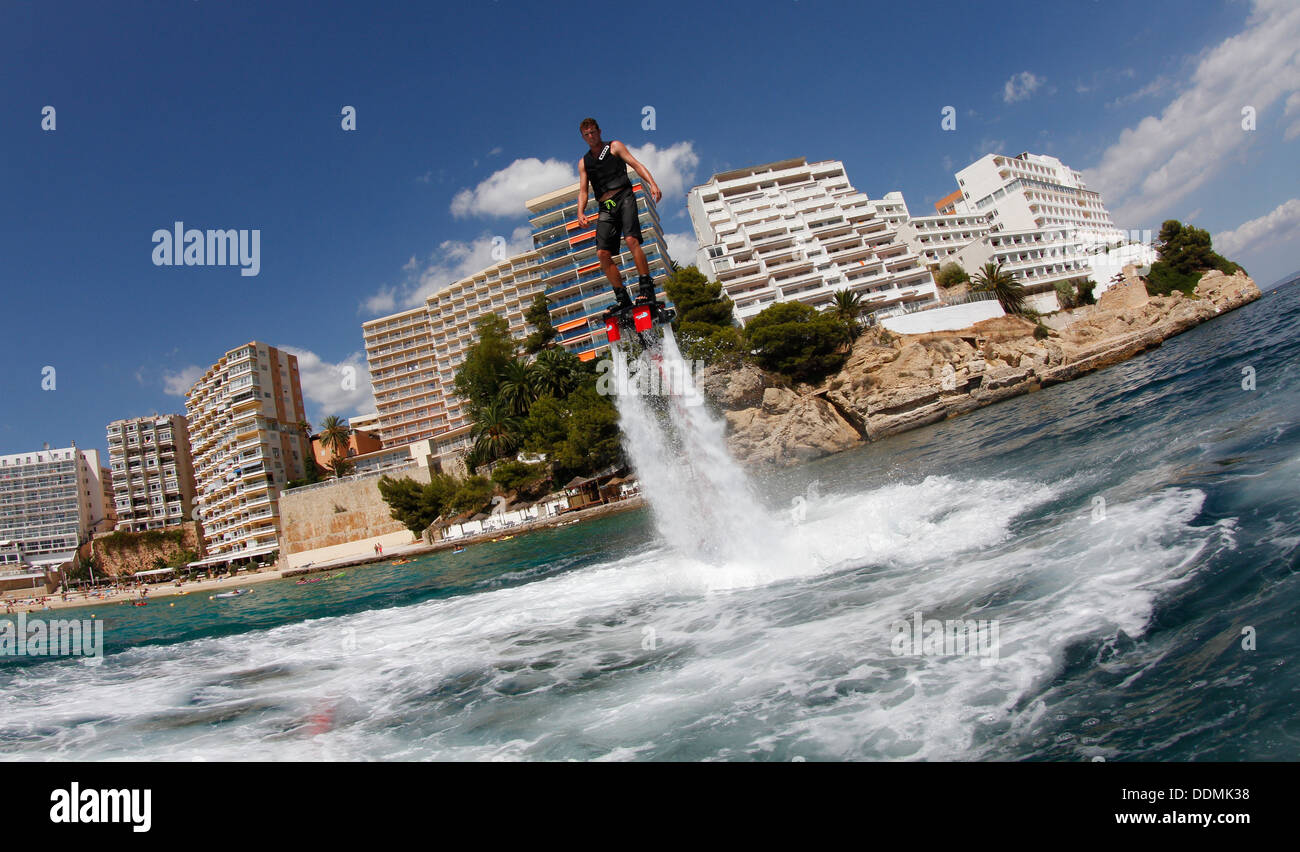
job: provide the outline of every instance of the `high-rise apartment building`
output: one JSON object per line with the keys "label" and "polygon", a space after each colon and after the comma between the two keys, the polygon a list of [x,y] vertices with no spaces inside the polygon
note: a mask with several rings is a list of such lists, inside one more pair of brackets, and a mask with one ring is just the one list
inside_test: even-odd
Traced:
{"label": "high-rise apartment building", "polygon": [[19,560],[35,566],[55,566],[71,559],[80,545],[105,524],[107,519],[99,454],[97,450],[80,450],[73,445],[67,448],[51,449],[0,456],[0,540],[7,543],[0,550],[0,568],[15,568]]}
{"label": "high-rise apartment building", "polygon": [[380,420],[377,411],[361,415],[357,415],[349,418],[348,424],[351,429],[364,430],[370,432],[378,433],[380,428]]}
{"label": "high-rise apartment building", "polygon": [[363,335],[370,377],[378,414],[378,430],[384,445],[393,447],[431,436],[436,428],[434,411],[441,402],[427,305],[421,306],[363,323]]}
{"label": "high-rise apartment building", "polygon": [[454,378],[469,349],[477,340],[477,322],[489,313],[505,320],[511,336],[518,340],[527,334],[527,324],[524,315],[534,298],[543,291],[543,282],[535,253],[531,251],[506,259],[451,284],[429,297],[426,303],[434,352],[441,409],[434,409],[435,430],[430,437],[436,438],[437,454],[442,455],[454,445],[458,448],[466,444],[470,423],[463,402],[454,393]]}
{"label": "high-rise apartment building", "polygon": [[1024,232],[1045,228],[1070,229],[1084,245],[1114,244],[1125,236],[1114,224],[1098,193],[1087,188],[1081,173],[1070,168],[1055,157],[1024,152],[1014,157],[990,153],[955,174],[963,200],[954,206],[954,212],[976,213],[985,217],[991,231]]}
{"label": "high-rise apartment building", "polygon": [[477,322],[489,313],[505,318],[512,335],[519,339],[526,334],[525,312],[543,287],[534,252],[524,252],[455,282],[430,296],[423,306],[363,323],[364,342],[378,416],[378,429],[385,448],[398,448],[416,441],[434,439],[437,455],[465,449],[470,425],[461,401],[454,394],[454,377],[470,346],[477,340]]}
{"label": "high-rise apartment building", "polygon": [[[533,249],[505,259],[449,285],[430,296],[423,305],[363,323],[363,336],[377,411],[378,427],[385,452],[427,439],[440,466],[451,468],[450,457],[466,453],[472,444],[468,414],[454,390],[455,375],[477,337],[477,322],[489,313],[504,318],[512,336],[521,341],[531,330],[524,316],[538,294],[547,295],[558,344],[587,361],[608,345],[600,315],[614,300],[596,259],[594,220],[585,229],[577,226],[577,183],[526,202],[533,229]],[[657,210],[636,176],[631,177],[639,205],[644,249],[653,279],[661,281],[669,267]],[[637,274],[630,254],[625,248],[617,259],[629,286],[636,288]],[[597,211],[594,199],[588,205],[593,218]]]}
{"label": "high-rise apartment building", "polygon": [[990,231],[985,217],[971,213],[947,213],[928,216],[911,218],[899,226],[899,235],[933,272],[938,270],[953,255],[972,242],[981,238]]}
{"label": "high-rise apartment building", "polygon": [[[594,198],[589,198],[587,213],[593,217],[585,229],[579,225],[577,203],[579,185],[575,183],[530,200],[526,204],[530,216],[537,268],[549,302],[552,324],[558,333],[557,343],[583,360],[592,359],[608,347],[602,313],[614,303],[611,285],[600,267],[596,253],[596,217],[599,211]],[[643,249],[651,277],[658,292],[671,267],[654,199],[644,190],[640,177],[629,171],[638,207]],[[622,242],[614,260],[631,295],[635,296],[639,276],[631,253]]]}
{"label": "high-rise apartment building", "polygon": [[1147,235],[1137,240],[1116,228],[1098,192],[1088,189],[1081,174],[1054,157],[1025,152],[1013,157],[990,153],[955,174],[959,189],[935,204],[937,215],[913,218],[899,230],[913,250],[923,255],[933,271],[946,262],[956,262],[972,276],[986,263],[1000,265],[1026,289],[1028,307],[1049,312],[1059,306],[1056,291],[1058,283],[1072,290],[1079,284],[1092,279],[1098,296],[1125,264],[1148,265],[1157,258]]}
{"label": "high-rise apartment building", "polygon": [[280,528],[278,506],[279,494],[286,482],[304,477],[311,452],[296,356],[254,340],[226,353],[188,390],[186,404],[196,485],[196,499],[209,561],[264,554],[276,549]]}
{"label": "high-rise apartment building", "polygon": [[821,309],[832,304],[836,290],[848,289],[861,295],[866,311],[906,310],[938,301],[931,273],[899,234],[900,225],[910,217],[901,193],[893,192],[873,201],[850,184],[842,161],[809,162],[800,157],[717,174],[688,193],[688,208],[699,248],[694,262],[705,275],[720,282],[727,296],[734,300],[736,317],[743,322],[774,302],[799,301]]}
{"label": "high-rise apartment building", "polygon": [[112,481],[112,500],[117,516],[116,529],[133,532],[174,526],[191,520],[195,487],[187,421],[183,415],[171,414],[119,420],[107,425],[107,435]]}

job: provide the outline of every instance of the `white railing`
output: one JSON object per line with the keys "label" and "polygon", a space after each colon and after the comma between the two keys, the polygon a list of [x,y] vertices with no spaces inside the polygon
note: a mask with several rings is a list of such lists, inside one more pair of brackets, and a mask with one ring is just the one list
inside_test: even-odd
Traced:
{"label": "white railing", "polygon": [[294,496],[308,491],[333,485],[342,482],[356,481],[367,478],[376,478],[386,474],[393,474],[418,466],[415,460],[402,464],[375,470],[370,470],[338,478],[333,478],[320,482],[288,489],[282,491],[282,496]]}

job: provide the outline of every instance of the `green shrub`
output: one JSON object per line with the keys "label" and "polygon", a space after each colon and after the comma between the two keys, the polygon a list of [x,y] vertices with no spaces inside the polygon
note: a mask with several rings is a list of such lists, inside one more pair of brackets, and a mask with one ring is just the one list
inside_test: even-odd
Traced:
{"label": "green shrub", "polygon": [[1054,285],[1061,309],[1068,310],[1077,306],[1077,298],[1073,287],[1068,281],[1057,281]]}
{"label": "green shrub", "polygon": [[1176,290],[1188,295],[1192,295],[1202,273],[1198,272],[1179,272],[1170,264],[1162,260],[1153,264],[1146,280],[1146,288],[1150,296],[1166,296]]}
{"label": "green shrub", "polygon": [[539,464],[530,464],[518,461],[506,461],[497,465],[492,474],[492,479],[506,491],[515,491],[527,484],[536,481],[545,475],[545,465]]}
{"label": "green shrub", "polygon": [[848,357],[846,352],[838,351],[844,338],[843,322],[829,312],[821,313],[809,306],[794,301],[771,305],[751,319],[745,329],[745,334],[761,366],[801,381],[814,381],[840,368]]}
{"label": "green shrub", "polygon": [[970,276],[957,262],[949,262],[942,265],[934,277],[935,282],[938,286],[946,288],[969,282]]}
{"label": "green shrub", "polygon": [[493,495],[492,483],[484,476],[472,476],[461,483],[449,501],[450,509],[457,513],[474,512],[480,511],[486,507]]}

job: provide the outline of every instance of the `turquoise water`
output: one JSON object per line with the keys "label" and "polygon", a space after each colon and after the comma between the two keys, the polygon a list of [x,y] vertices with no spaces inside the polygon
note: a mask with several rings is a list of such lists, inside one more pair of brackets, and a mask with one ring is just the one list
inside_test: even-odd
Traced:
{"label": "turquoise water", "polygon": [[[525,583],[640,544],[649,530],[647,512],[636,510],[616,517],[592,520],[570,527],[547,529],[508,541],[469,546],[462,554],[439,553],[415,558],[411,563],[399,566],[381,563],[309,576],[332,579],[298,586],[298,578],[245,584],[253,593],[233,599],[210,599],[217,590],[151,600],[146,608],[115,604],[28,614],[29,618],[96,618],[104,621],[109,654],[127,647],[161,645],[268,629],[326,615],[345,615],[451,597]],[[38,658],[19,658],[2,661],[29,666],[41,662]],[[241,587],[237,580],[229,588]]]}
{"label": "turquoise water", "polygon": [[[254,595],[213,602],[204,595],[43,615],[103,618],[108,655],[101,666],[27,659],[0,660],[0,755],[12,759],[805,759],[1296,760],[1300,752],[1295,714],[1300,506],[1300,287],[1291,285],[1109,370],[756,481],[764,525],[779,532],[788,549],[768,559],[701,559],[670,549],[645,510],[391,566],[349,569],[344,577],[301,587],[288,580],[257,584]],[[893,654],[894,627],[917,611],[927,618],[997,621],[1000,639],[995,663],[967,654]],[[1255,369],[1256,390],[1242,390],[1242,367]]]}

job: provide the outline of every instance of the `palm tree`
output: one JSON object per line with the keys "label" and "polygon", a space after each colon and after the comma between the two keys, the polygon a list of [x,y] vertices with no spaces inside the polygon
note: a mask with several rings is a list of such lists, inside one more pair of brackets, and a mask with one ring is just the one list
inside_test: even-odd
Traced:
{"label": "palm tree", "polygon": [[580,361],[573,354],[561,348],[553,348],[540,353],[537,357],[533,366],[536,372],[536,390],[541,394],[549,394],[558,399],[565,397],[576,387]]}
{"label": "palm tree", "polygon": [[861,295],[848,289],[844,289],[834,292],[834,310],[837,316],[849,322],[855,322],[863,309],[861,302]]}
{"label": "palm tree", "polygon": [[472,434],[475,439],[473,451],[484,462],[490,461],[510,453],[518,447],[521,424],[519,419],[502,399],[494,399],[485,407],[478,411]]}
{"label": "palm tree", "polygon": [[1018,283],[1013,275],[1003,271],[1002,265],[990,262],[984,264],[971,280],[972,290],[994,293],[1005,312],[1009,315],[1022,315],[1025,311],[1025,288]]}
{"label": "palm tree", "polygon": [[332,460],[341,456],[346,458],[349,441],[352,431],[342,419],[335,415],[330,415],[323,421],[318,440],[323,448],[330,451]]}
{"label": "palm tree", "polygon": [[513,415],[524,415],[538,395],[537,386],[538,373],[526,363],[517,359],[513,359],[506,364],[502,374],[502,381],[498,389],[499,398],[506,404]]}
{"label": "palm tree", "polygon": [[355,472],[355,463],[346,457],[339,457],[337,456],[332,459],[328,469],[337,478],[341,478]]}

